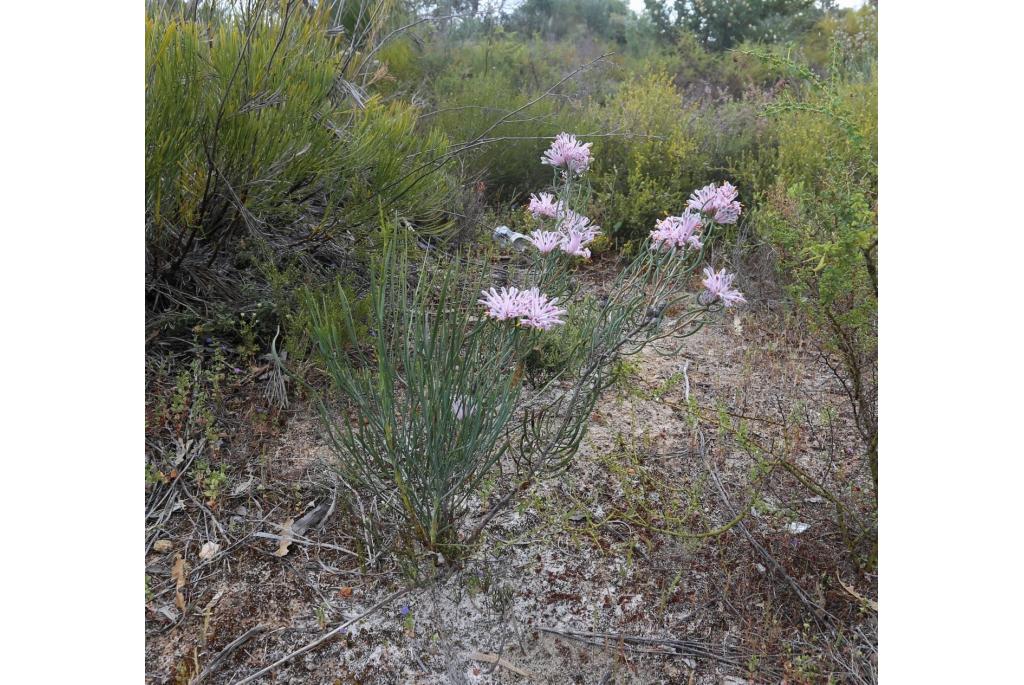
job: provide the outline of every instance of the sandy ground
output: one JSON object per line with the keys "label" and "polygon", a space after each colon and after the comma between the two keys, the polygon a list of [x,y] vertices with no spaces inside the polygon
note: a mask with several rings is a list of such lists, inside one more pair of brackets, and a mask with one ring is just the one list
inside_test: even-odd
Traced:
{"label": "sandy ground", "polygon": [[[837,383],[779,317],[763,312],[727,313],[688,340],[678,355],[664,356],[650,347],[632,360],[621,381],[601,399],[582,449],[566,474],[535,487],[491,523],[480,550],[456,569],[411,563],[383,550],[395,534],[371,512],[337,506],[320,528],[307,531],[308,544],[292,544],[287,556],[274,556],[279,541],[254,534],[278,534],[282,523],[332,499],[331,453],[321,438],[318,418],[299,406],[271,447],[240,462],[214,511],[185,496],[159,536],[170,542],[147,554],[147,683],[186,683],[214,664],[204,683],[235,683],[360,614],[400,588],[415,589],[351,625],[343,634],[279,667],[257,683],[680,683],[825,682],[817,618],[735,527],[720,535],[699,536],[731,521],[710,475],[709,463],[735,506],[751,502],[757,481],[756,461],[735,434],[715,428],[713,419],[744,420],[749,439],[774,451],[784,445],[792,459],[858,505],[865,485],[859,444]],[[836,581],[867,597],[876,597],[875,578],[845,561],[830,505],[789,478],[770,476],[759,489],[745,527],[779,562],[782,569],[851,633],[865,638],[858,654],[870,664],[875,615]],[[862,682],[859,665],[831,663],[837,681]],[[178,553],[187,565],[179,608],[173,571]],[[215,662],[232,641],[258,625],[264,629]],[[200,558],[202,546],[213,539],[222,546],[211,559]],[[705,418],[697,422],[686,404],[689,397]],[[696,427],[705,435],[707,450],[702,457]]]}

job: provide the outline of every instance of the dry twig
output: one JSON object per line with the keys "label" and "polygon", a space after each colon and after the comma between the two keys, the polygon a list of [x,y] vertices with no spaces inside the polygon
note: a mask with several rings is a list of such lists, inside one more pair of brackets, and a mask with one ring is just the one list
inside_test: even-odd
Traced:
{"label": "dry twig", "polygon": [[206,667],[197,677],[190,682],[190,685],[198,685],[205,679],[218,669],[229,655],[240,647],[257,634],[264,632],[267,628],[261,624],[253,627],[227,645]]}

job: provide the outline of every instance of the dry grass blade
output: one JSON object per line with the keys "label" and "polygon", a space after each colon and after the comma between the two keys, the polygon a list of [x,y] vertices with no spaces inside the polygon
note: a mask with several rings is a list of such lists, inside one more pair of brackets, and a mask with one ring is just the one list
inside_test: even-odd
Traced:
{"label": "dry grass blade", "polygon": [[527,671],[516,666],[504,658],[495,653],[472,652],[469,656],[470,659],[477,661],[493,664],[517,674],[527,679],[534,679],[535,675]]}

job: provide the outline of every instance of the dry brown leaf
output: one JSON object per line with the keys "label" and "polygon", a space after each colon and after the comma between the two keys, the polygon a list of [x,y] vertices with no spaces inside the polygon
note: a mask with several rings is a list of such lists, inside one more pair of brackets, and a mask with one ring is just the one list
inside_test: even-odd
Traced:
{"label": "dry brown leaf", "polygon": [[291,545],[293,532],[292,527],[294,522],[293,518],[288,518],[281,527],[282,535],[278,547],[274,554],[276,556],[282,557],[288,554],[290,543]]}
{"label": "dry brown leaf", "polygon": [[154,552],[162,553],[170,551],[173,548],[173,544],[171,540],[163,539],[159,539],[154,542],[153,547]]}
{"label": "dry brown leaf", "polygon": [[180,553],[176,553],[171,572],[171,576],[175,583],[176,590],[175,599],[175,603],[179,610],[185,612],[185,603],[183,594],[181,590],[185,587],[186,579],[185,562]]}
{"label": "dry brown leaf", "polygon": [[210,541],[203,544],[198,556],[199,559],[205,561],[213,558],[220,550],[220,544]]}
{"label": "dry brown leaf", "polygon": [[858,593],[853,587],[844,583],[837,571],[837,579],[844,589],[852,596],[878,613],[878,605],[877,601],[866,598]]}
{"label": "dry brown leaf", "polygon": [[176,589],[181,590],[184,586],[186,582],[185,562],[181,554],[177,553],[175,556],[173,566],[171,572],[171,578],[176,582]]}

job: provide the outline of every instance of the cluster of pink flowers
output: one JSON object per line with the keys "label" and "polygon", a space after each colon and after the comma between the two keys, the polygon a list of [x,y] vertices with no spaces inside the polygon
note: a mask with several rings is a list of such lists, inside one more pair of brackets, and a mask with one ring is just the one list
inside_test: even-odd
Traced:
{"label": "cluster of pink flowers", "polygon": [[651,249],[659,249],[667,251],[673,248],[685,249],[689,247],[700,250],[702,246],[699,236],[701,225],[700,215],[688,209],[680,216],[670,216],[656,223],[656,229],[650,233],[652,241]]}
{"label": "cluster of pink flowers", "polygon": [[736,198],[738,194],[737,188],[726,181],[719,188],[713,183],[693,192],[688,201],[688,208],[698,212],[703,212],[711,216],[715,223],[722,224],[729,224],[736,223],[742,211],[742,206]]}
{"label": "cluster of pink flowers", "polygon": [[549,298],[536,288],[521,290],[514,287],[504,288],[499,291],[492,287],[487,291],[481,291],[483,298],[477,301],[488,309],[486,315],[499,321],[517,318],[521,326],[547,330],[565,322],[560,317],[566,313],[565,309],[557,307],[558,298]]}
{"label": "cluster of pink flowers", "polygon": [[544,208],[553,207],[552,215],[535,211],[535,198],[531,196],[530,211],[536,215],[557,217],[557,231],[534,230],[527,239],[544,255],[558,248],[569,254],[589,259],[591,252],[587,247],[600,232],[600,227],[590,223],[590,219],[565,207],[559,202],[554,202],[549,194],[542,193],[541,198],[537,199],[537,204],[544,203]]}
{"label": "cluster of pink flowers", "polygon": [[558,135],[548,150],[544,152],[541,158],[542,163],[558,168],[564,168],[566,173],[582,174],[589,168],[591,161],[591,155],[590,148],[593,143],[579,143],[575,136],[563,132]]}
{"label": "cluster of pink flowers", "polygon": [[[669,216],[657,222],[650,234],[653,249],[668,250],[702,249],[701,232],[706,222],[721,224],[735,224],[742,210],[737,189],[727,181],[719,186],[713,183],[692,192],[684,212],[678,216]],[[556,231],[534,230],[527,239],[544,255],[559,249],[571,255],[589,258],[591,253],[587,247],[600,232],[600,227],[592,224],[589,218],[575,212],[551,193],[531,194],[528,210],[537,218],[555,219]],[[492,288],[483,292],[479,303],[485,307],[487,316],[496,320],[517,320],[519,325],[545,330],[564,323],[565,309],[558,307],[558,298],[549,298],[536,288],[523,290],[513,287],[504,287],[499,290]],[[566,174],[580,174],[587,170],[591,161],[590,144],[580,144],[574,136],[562,132],[542,157],[542,163],[565,169]],[[732,286],[735,275],[708,267],[704,271],[705,303],[720,302],[727,308],[746,301],[742,293]],[[461,403],[453,410],[461,416],[466,409]]]}
{"label": "cluster of pink flowers", "polygon": [[549,231],[533,230],[527,240],[537,248],[540,253],[545,254],[549,253],[561,246],[565,236],[561,233],[556,231]]}
{"label": "cluster of pink flowers", "polygon": [[720,300],[726,307],[731,307],[735,304],[746,301],[741,292],[731,286],[736,275],[727,273],[724,268],[717,273],[711,266],[704,268],[704,275],[703,284],[712,302]]}
{"label": "cluster of pink flowers", "polygon": [[528,210],[537,218],[543,217],[555,218],[565,209],[562,202],[556,200],[552,194],[542,192],[539,196],[531,194]]}
{"label": "cluster of pink flowers", "polygon": [[569,254],[589,259],[591,252],[586,246],[592,242],[600,232],[600,227],[590,223],[590,219],[571,210],[567,210],[560,219],[558,225],[559,232],[564,236],[560,245],[562,250]]}

